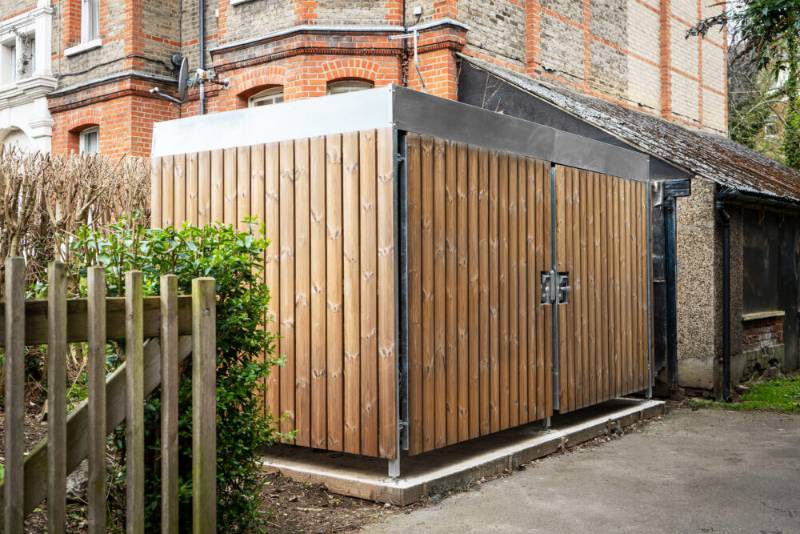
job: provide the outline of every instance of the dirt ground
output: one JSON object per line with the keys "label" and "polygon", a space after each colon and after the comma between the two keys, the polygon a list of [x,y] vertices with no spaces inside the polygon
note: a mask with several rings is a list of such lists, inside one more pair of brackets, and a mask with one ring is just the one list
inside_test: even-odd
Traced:
{"label": "dirt ground", "polygon": [[274,473],[268,475],[263,495],[264,504],[262,510],[266,516],[266,526],[269,532],[292,533],[327,533],[354,532],[384,519],[389,516],[399,512],[398,508],[363,500],[335,495],[328,492],[322,486],[300,483]]}

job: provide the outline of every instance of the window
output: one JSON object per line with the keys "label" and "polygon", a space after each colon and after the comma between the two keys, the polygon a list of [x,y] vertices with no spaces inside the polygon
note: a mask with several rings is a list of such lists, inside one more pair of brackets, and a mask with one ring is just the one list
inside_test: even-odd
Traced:
{"label": "window", "polygon": [[328,89],[327,91],[329,95],[340,94],[354,92],[372,88],[374,83],[362,80],[341,80],[341,81],[328,82]]}
{"label": "window", "polygon": [[81,0],[81,42],[84,43],[92,41],[99,38],[99,0]]}
{"label": "window", "polygon": [[8,52],[6,52],[6,56],[8,59],[8,72],[6,77],[6,81],[13,82],[17,80],[17,46],[15,42],[14,44],[6,45]]}
{"label": "window", "polygon": [[35,70],[35,36],[33,33],[19,36],[17,43],[17,62],[18,78],[26,78],[32,76]]}
{"label": "window", "polygon": [[17,52],[16,41],[11,42],[3,45],[2,54],[3,71],[2,75],[4,83],[12,83],[17,80]]}
{"label": "window", "polygon": [[257,93],[249,98],[248,103],[248,107],[256,107],[281,103],[284,101],[283,91],[282,87],[274,87]]}
{"label": "window", "polygon": [[80,132],[79,136],[80,142],[80,153],[90,155],[99,153],[99,127],[90,127]]}

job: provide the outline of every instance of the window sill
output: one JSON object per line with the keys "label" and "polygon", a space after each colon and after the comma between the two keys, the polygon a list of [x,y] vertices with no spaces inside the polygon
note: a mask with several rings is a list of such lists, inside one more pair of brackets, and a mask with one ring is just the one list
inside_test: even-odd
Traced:
{"label": "window sill", "polygon": [[99,38],[93,40],[70,47],[64,50],[64,56],[69,57],[76,55],[92,50],[102,47],[102,40]]}
{"label": "window sill", "polygon": [[785,312],[781,310],[768,310],[770,311],[757,312],[742,314],[742,322],[746,322],[771,318],[783,317],[785,316]]}
{"label": "window sill", "polygon": [[230,0],[230,5],[234,6],[247,3],[254,1],[255,0]]}

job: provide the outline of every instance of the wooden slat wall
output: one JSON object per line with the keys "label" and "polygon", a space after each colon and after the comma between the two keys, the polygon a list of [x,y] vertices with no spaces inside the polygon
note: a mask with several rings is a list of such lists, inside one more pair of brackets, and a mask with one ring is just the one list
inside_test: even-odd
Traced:
{"label": "wooden slat wall", "polygon": [[[417,454],[553,415],[553,344],[559,346],[559,411],[567,412],[646,388],[648,379],[647,188],[645,184],[556,165],[556,213],[552,213],[551,164],[414,134],[407,134],[409,379],[408,388],[410,454]],[[390,458],[396,456],[396,403],[394,197],[393,132],[383,129],[163,158],[153,160],[154,224],[221,221],[242,226],[240,219],[250,214],[264,222],[271,245],[265,257],[265,278],[272,291],[270,329],[281,336],[277,348],[287,363],[269,377],[265,409],[283,415],[281,430],[296,430],[296,445]],[[570,304],[558,307],[559,339],[552,339],[553,307],[540,304],[540,272],[551,270],[553,236],[558,250],[558,270],[571,273]]]}
{"label": "wooden slat wall", "polygon": [[416,454],[543,418],[552,414],[551,363],[551,307],[540,305],[539,272],[549,270],[551,261],[550,164],[507,154],[499,154],[438,139],[410,134],[406,136],[408,160],[409,404],[409,453]]}
{"label": "wooden slat wall", "polygon": [[647,297],[647,184],[565,167],[557,166],[556,173],[558,270],[570,272],[570,292],[568,305],[559,305],[559,412],[564,413],[645,389],[649,380],[648,359],[648,319],[649,303]]}
{"label": "wooden slat wall", "polygon": [[395,267],[394,134],[391,129],[360,132],[154,159],[153,166],[153,224],[205,223],[219,220],[246,229],[243,219],[252,215],[264,224],[271,243],[265,257],[265,277],[272,294],[269,329],[280,336],[276,350],[287,361],[283,367],[274,369],[268,381],[264,408],[276,416],[285,414],[280,430],[294,432],[297,445],[389,458],[397,455]]}

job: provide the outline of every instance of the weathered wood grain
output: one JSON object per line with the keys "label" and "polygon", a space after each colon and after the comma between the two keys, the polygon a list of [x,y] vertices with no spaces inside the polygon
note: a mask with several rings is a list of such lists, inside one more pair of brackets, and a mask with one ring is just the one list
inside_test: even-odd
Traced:
{"label": "weathered wood grain", "polygon": [[[47,497],[49,465],[47,451],[47,440],[41,440],[25,458],[24,469],[25,482],[24,514],[29,514]],[[88,455],[90,428],[88,414],[88,399],[79,404],[68,416],[67,421],[66,472],[72,472]],[[107,377],[106,429],[114,429],[125,420],[126,411],[125,394],[126,396],[127,364],[123,364]],[[159,339],[149,339],[144,348],[144,387],[145,396],[149,395],[160,384],[161,370],[160,362],[161,356]],[[178,358],[179,363],[186,359],[192,351],[192,336],[180,336]],[[0,483],[0,516],[4,516],[4,503],[5,483]]]}
{"label": "weathered wood grain", "polygon": [[[46,344],[48,340],[48,300],[30,300],[25,303],[26,326],[24,343],[28,346]],[[67,326],[67,343],[88,341],[89,320],[88,315],[88,299],[68,299],[66,307],[69,320]],[[108,340],[124,340],[126,335],[125,324],[125,297],[106,297],[106,331]],[[144,317],[143,328],[145,337],[158,337],[160,330],[160,297],[144,297],[143,302]],[[180,335],[191,335],[191,297],[187,295],[178,296],[178,325]],[[5,346],[4,328],[0,328],[0,348]],[[5,311],[0,307],[0,325],[5,325]]]}
{"label": "weathered wood grain", "polygon": [[66,421],[67,414],[66,397],[66,366],[67,344],[66,272],[65,265],[60,262],[51,262],[48,267],[48,322],[47,371],[47,397],[48,409],[47,436],[48,478],[47,509],[48,527],[53,534],[65,532],[66,520]]}
{"label": "weathered wood grain", "polygon": [[217,521],[216,474],[217,457],[216,452],[216,313],[215,280],[211,278],[197,278],[192,281],[193,326],[192,355],[192,486],[193,512],[192,525],[194,534],[216,533]]}
{"label": "weathered wood grain", "polygon": [[[179,503],[178,499],[179,479],[178,464],[179,386],[180,370],[178,364],[178,278],[174,275],[164,275],[160,278],[161,322],[160,342],[161,348],[161,499],[161,514],[162,534],[177,534],[179,530]],[[102,388],[106,388],[104,379]]]}
{"label": "weathered wood grain", "polygon": [[8,257],[5,261],[5,315],[8,319],[5,324],[5,337],[8,341],[5,347],[5,417],[4,422],[5,446],[4,503],[5,507],[4,522],[4,532],[11,534],[22,534],[24,518],[24,472],[25,424],[24,420],[25,366],[25,263],[22,257]]}
{"label": "weathered wood grain", "polygon": [[126,533],[131,534],[144,534],[144,501],[145,487],[144,456],[145,452],[144,433],[144,369],[143,346],[143,307],[142,303],[143,289],[143,274],[139,271],[130,271],[125,275],[125,300],[126,322],[125,355],[128,368],[126,374]]}
{"label": "weathered wood grain", "polygon": [[88,383],[89,421],[91,432],[88,459],[88,524],[91,533],[104,533],[106,526],[106,430],[104,426],[106,419],[106,343],[107,339],[106,324],[106,290],[104,267],[94,266],[88,269],[88,296],[87,303],[88,333],[88,362],[87,367]]}

